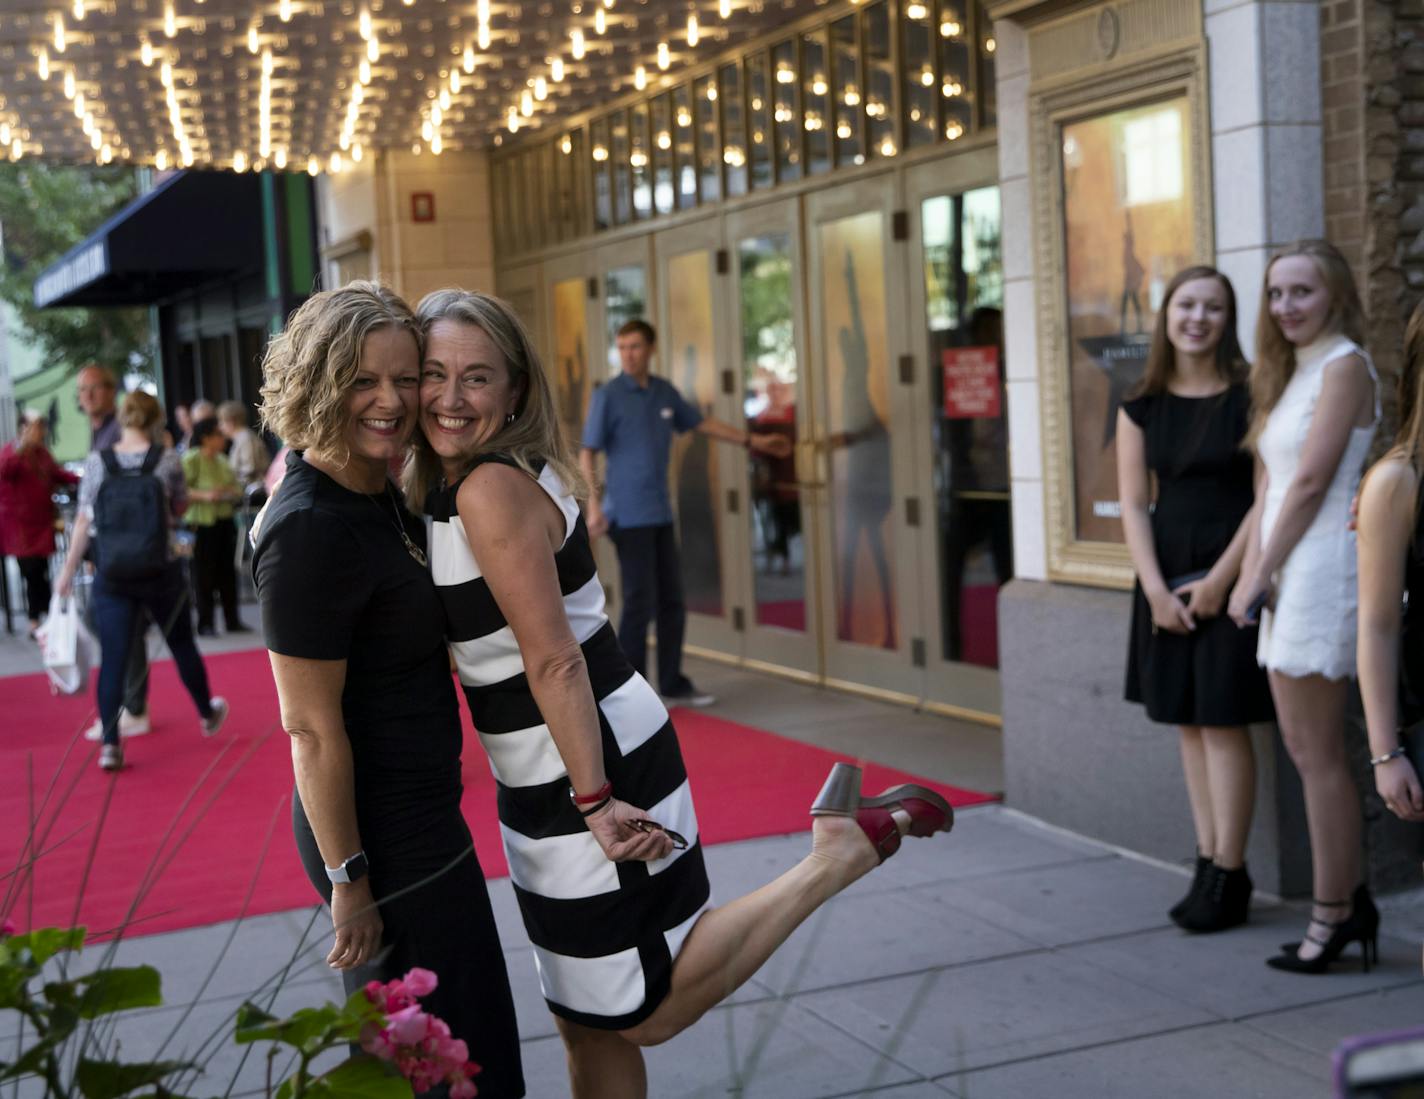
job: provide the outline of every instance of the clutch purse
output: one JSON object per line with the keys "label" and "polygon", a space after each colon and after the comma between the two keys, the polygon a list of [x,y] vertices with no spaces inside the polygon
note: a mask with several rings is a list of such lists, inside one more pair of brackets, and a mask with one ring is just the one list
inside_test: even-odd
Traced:
{"label": "clutch purse", "polygon": [[1175,592],[1186,585],[1203,579],[1208,575],[1209,570],[1203,569],[1175,577],[1167,581],[1167,586],[1170,591]]}

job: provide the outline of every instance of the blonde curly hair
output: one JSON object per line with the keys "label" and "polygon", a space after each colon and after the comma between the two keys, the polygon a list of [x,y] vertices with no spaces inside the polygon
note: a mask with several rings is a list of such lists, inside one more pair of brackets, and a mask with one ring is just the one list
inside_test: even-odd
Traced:
{"label": "blonde curly hair", "polygon": [[291,314],[283,331],[270,341],[262,362],[263,379],[259,412],[262,424],[294,450],[308,450],[327,455],[344,465],[350,455],[344,439],[349,423],[344,401],[360,370],[363,342],[370,333],[389,328],[408,330],[418,350],[421,346],[421,330],[409,306],[387,287],[375,281],[355,280],[337,289],[316,293]]}

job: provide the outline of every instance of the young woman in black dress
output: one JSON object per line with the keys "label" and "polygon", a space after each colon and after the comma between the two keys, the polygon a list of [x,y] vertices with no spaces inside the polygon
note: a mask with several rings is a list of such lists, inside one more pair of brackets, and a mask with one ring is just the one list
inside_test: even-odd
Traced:
{"label": "young woman in black dress", "polygon": [[460,808],[462,732],[444,639],[442,606],[426,564],[424,526],[406,511],[387,470],[404,452],[416,421],[420,360],[419,330],[407,305],[377,283],[357,282],[315,295],[294,313],[264,358],[263,421],[291,447],[284,481],[256,523],[253,565],[284,728],[290,733],[295,776],[294,829],[306,872],[332,910],[336,938],[327,963],[342,971],[347,992],[420,966],[436,972],[440,985],[423,1003],[469,1046],[482,1099],[525,1095],[515,1015],[507,973],[484,879]]}
{"label": "young woman in black dress", "polygon": [[1388,808],[1403,821],[1424,821],[1424,790],[1417,768],[1419,761],[1405,754],[1400,731],[1424,718],[1424,506],[1424,310],[1424,303],[1415,308],[1405,332],[1405,357],[1398,384],[1399,429],[1392,447],[1369,472],[1361,487],[1357,531],[1359,610],[1357,649],[1358,678],[1367,721],[1369,744],[1377,792]]}
{"label": "young woman in black dress", "polygon": [[1144,378],[1117,416],[1117,455],[1123,527],[1137,576],[1127,670],[1126,699],[1145,704],[1150,719],[1180,726],[1182,760],[1199,849],[1192,887],[1170,916],[1187,931],[1220,931],[1246,921],[1252,887],[1243,859],[1254,804],[1255,768],[1247,724],[1273,718],[1267,679],[1256,663],[1256,628],[1240,629],[1222,613],[1240,566],[1246,542],[1246,520],[1254,498],[1252,458],[1241,446],[1249,424],[1246,366],[1237,337],[1235,296],[1228,279],[1213,268],[1198,265],[1181,271],[1170,283],[1157,319]]}

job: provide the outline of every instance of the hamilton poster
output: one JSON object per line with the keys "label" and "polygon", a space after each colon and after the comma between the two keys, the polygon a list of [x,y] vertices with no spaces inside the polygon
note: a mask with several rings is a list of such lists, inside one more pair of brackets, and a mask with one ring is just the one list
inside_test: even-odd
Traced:
{"label": "hamilton poster", "polygon": [[1122,542],[1115,450],[1116,417],[1124,395],[1142,375],[1162,292],[1174,273],[1193,260],[1193,210],[1188,101],[1186,96],[1091,117],[1062,126],[1062,153],[1074,504],[1076,538],[1083,541]]}

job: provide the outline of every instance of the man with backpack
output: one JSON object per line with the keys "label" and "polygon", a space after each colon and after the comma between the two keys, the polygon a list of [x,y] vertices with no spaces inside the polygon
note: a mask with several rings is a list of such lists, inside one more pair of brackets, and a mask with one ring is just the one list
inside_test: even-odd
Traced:
{"label": "man with backpack", "polygon": [[170,534],[174,523],[187,507],[187,488],[177,455],[155,440],[162,427],[162,411],[155,398],[140,391],[125,396],[119,415],[121,434],[113,446],[91,453],[85,465],[74,532],[58,585],[61,596],[71,594],[74,576],[92,542],[96,567],[92,600],[102,654],[97,689],[102,741],[100,767],[115,772],[124,766],[124,751],[120,742],[119,715],[124,689],[124,674],[135,639],[135,625],[147,613],[162,629],[184,685],[198,710],[203,736],[216,734],[229,712],[225,699],[210,696],[207,672],[194,640],[187,585],[179,562],[172,555]]}

